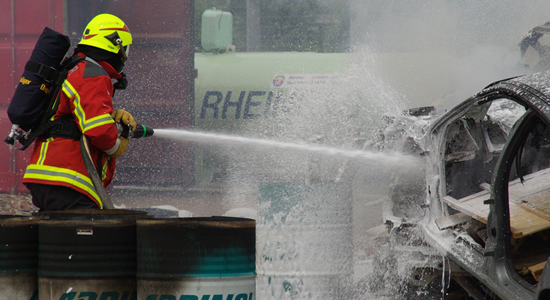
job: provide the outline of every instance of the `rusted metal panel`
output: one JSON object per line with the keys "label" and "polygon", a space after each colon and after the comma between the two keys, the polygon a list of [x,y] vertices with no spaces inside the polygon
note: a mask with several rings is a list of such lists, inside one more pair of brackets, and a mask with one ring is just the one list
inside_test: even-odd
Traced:
{"label": "rusted metal panel", "polygon": [[[194,87],[193,32],[193,0],[170,0],[159,2],[143,0],[94,1],[82,0],[20,0],[0,2],[0,30],[0,85],[0,133],[7,135],[11,126],[6,111],[24,67],[40,34],[45,26],[69,35],[74,45],[78,42],[87,23],[98,13],[112,13],[123,19],[129,25],[135,41],[130,50],[130,59],[126,68],[130,84],[127,90],[116,92],[115,107],[130,110],[139,122],[155,128],[190,128],[192,121]],[[157,140],[135,140],[126,155],[120,160],[114,185],[138,185],[169,186],[184,189],[193,182],[193,155],[189,145]],[[30,154],[30,149],[24,152],[11,150],[7,146],[0,146],[0,155],[4,158],[0,164],[0,192],[23,192],[27,189],[20,183]]]}
{"label": "rusted metal panel", "polygon": [[[63,32],[63,0],[19,0],[17,1],[0,1],[0,113],[0,134],[8,135],[11,125],[6,112],[26,62],[29,58],[37,39],[45,26]],[[9,192],[13,193],[26,191],[25,187],[21,184],[22,176],[30,155],[30,151],[23,152],[12,149],[3,144],[0,148],[0,155],[3,159],[0,163],[0,192]]]}

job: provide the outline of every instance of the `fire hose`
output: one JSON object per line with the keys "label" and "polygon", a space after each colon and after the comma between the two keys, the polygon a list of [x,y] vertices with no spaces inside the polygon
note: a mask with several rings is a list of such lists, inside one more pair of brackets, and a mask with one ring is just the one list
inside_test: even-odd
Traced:
{"label": "fire hose", "polygon": [[[88,139],[85,135],[82,135],[80,140],[81,142],[81,152],[88,174],[101,201],[104,209],[113,209],[115,208],[108,194],[103,185],[101,178],[98,173],[92,159]],[[147,126],[138,123],[135,131],[132,131],[129,126],[117,123],[116,125],[120,136],[126,138],[130,137],[135,138],[149,137],[154,134],[154,130]]]}

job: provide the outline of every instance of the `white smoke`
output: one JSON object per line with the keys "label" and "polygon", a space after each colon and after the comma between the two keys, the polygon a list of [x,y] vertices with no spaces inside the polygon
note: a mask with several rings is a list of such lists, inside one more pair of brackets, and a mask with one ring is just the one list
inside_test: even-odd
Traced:
{"label": "white smoke", "polygon": [[[523,71],[516,68],[520,58],[518,43],[529,30],[550,20],[550,2],[545,0],[525,1],[510,0],[494,1],[463,0],[459,1],[443,0],[352,0],[351,5],[352,44],[367,44],[375,51],[387,56],[391,52],[394,56],[383,59],[382,71],[389,84],[409,98],[409,106],[437,105],[443,108],[450,108],[478,91],[493,81],[519,74]],[[400,64],[395,64],[397,58],[401,58]]]}

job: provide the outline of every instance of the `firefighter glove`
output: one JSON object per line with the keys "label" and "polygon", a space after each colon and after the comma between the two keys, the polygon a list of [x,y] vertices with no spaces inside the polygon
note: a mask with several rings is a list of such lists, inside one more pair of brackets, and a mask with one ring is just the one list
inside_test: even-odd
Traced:
{"label": "firefighter glove", "polygon": [[117,109],[111,114],[116,123],[121,123],[127,125],[129,125],[132,131],[135,131],[136,127],[136,123],[132,115],[128,112],[122,109]]}
{"label": "firefighter glove", "polygon": [[118,137],[118,138],[120,142],[119,146],[116,151],[112,154],[110,156],[114,158],[117,158],[121,156],[127,151],[129,143],[129,139],[124,138],[122,137]]}

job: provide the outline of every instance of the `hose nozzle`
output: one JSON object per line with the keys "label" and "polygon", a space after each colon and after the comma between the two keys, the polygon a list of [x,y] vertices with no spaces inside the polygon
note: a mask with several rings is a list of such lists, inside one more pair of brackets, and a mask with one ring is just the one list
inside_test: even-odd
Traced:
{"label": "hose nozzle", "polygon": [[137,124],[136,129],[131,135],[134,138],[150,137],[151,136],[155,133],[154,132],[153,128],[151,128],[145,125],[141,124]]}
{"label": "hose nozzle", "polygon": [[124,125],[119,123],[116,123],[117,130],[120,136],[126,138],[130,138],[128,137],[135,138],[149,137],[154,134],[154,130],[152,128],[145,125],[139,124],[136,125],[136,130],[132,131],[128,125]]}

